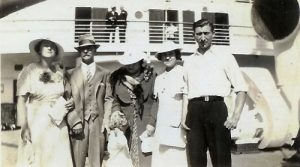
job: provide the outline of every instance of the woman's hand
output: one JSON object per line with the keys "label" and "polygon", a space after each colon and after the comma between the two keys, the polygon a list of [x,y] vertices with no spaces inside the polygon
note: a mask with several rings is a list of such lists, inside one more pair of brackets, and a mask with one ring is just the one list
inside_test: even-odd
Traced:
{"label": "woman's hand", "polygon": [[147,134],[148,136],[152,136],[155,130],[155,127],[151,126],[153,125],[147,124],[146,129]]}
{"label": "woman's hand", "polygon": [[28,126],[23,126],[25,127],[22,127],[21,133],[21,137],[24,143],[25,142],[30,141],[31,143],[31,135],[30,130]]}
{"label": "woman's hand", "polygon": [[188,111],[188,99],[187,94],[183,94],[182,99],[183,97],[182,111],[183,109],[181,121],[181,126],[186,130],[190,130],[190,129],[186,124],[186,119]]}
{"label": "woman's hand", "polygon": [[190,129],[185,123],[185,119],[181,121],[181,126],[186,130],[190,130]]}
{"label": "woman's hand", "polygon": [[110,133],[109,120],[107,119],[103,119],[103,124],[101,129],[101,133],[103,133],[105,130],[106,128],[107,137]]}
{"label": "woman's hand", "polygon": [[65,107],[69,112],[72,111],[75,107],[74,99],[72,97],[66,102]]}

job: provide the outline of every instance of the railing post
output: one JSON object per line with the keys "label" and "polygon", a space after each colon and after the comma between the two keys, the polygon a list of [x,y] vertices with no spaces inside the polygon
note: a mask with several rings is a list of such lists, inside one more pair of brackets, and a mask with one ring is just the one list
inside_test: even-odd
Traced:
{"label": "railing post", "polygon": [[90,22],[90,34],[93,34],[93,26],[91,25],[93,25],[91,20]]}
{"label": "railing post", "polygon": [[163,34],[162,35],[162,42],[165,41],[166,41],[166,28],[165,23],[162,23]]}
{"label": "railing post", "polygon": [[178,24],[178,31],[179,29],[178,34],[178,40],[180,45],[184,44],[183,43],[183,37],[184,37],[183,33],[184,35],[183,30],[183,23],[179,23],[181,24]]}

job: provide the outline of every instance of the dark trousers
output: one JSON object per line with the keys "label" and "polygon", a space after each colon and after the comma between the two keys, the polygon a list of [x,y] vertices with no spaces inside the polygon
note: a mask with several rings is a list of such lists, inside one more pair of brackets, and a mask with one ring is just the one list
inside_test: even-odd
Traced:
{"label": "dark trousers", "polygon": [[79,139],[72,139],[73,157],[75,163],[75,167],[84,167],[85,165],[86,156],[88,155],[89,163],[90,167],[101,167],[104,155],[104,150],[105,140],[104,136],[100,131],[100,126],[102,122],[98,116],[95,120],[89,119],[90,120],[85,122],[84,129],[84,135]]}
{"label": "dark trousers", "polygon": [[293,147],[297,150],[297,153],[300,153],[300,129],[299,127],[298,133],[294,141]]}
{"label": "dark trousers", "polygon": [[187,117],[186,124],[191,130],[187,134],[187,146],[189,158],[190,163],[191,167],[207,167],[207,154],[206,156],[207,149],[209,150],[212,163],[214,167],[231,167],[231,152],[230,148],[231,138],[230,131],[224,125],[228,114],[226,105],[223,101],[207,102],[191,99],[193,100],[189,100]]}

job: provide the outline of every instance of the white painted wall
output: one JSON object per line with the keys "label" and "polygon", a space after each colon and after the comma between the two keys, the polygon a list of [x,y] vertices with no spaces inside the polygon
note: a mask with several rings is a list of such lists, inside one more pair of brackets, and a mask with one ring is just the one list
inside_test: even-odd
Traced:
{"label": "white painted wall", "polygon": [[281,93],[286,97],[287,103],[289,106],[290,112],[290,119],[289,121],[291,137],[295,137],[297,134],[299,126],[300,108],[300,47],[299,49],[300,43],[300,24],[298,21],[298,25],[294,31],[294,32],[284,39],[279,41],[274,41],[274,46],[276,74],[278,78],[278,84],[281,90]]}

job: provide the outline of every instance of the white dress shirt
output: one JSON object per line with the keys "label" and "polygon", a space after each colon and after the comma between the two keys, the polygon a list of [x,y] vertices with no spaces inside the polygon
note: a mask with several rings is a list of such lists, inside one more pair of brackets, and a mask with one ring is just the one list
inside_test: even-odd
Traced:
{"label": "white dress shirt", "polygon": [[242,91],[247,91],[247,86],[237,63],[233,55],[223,50],[216,48],[212,46],[209,50],[202,54],[197,51],[193,54],[185,59],[184,63],[184,67],[186,72],[188,83],[188,98],[190,99],[202,96],[220,96],[224,97],[229,95],[232,89],[231,86],[233,87],[233,91],[237,92]]}
{"label": "white dress shirt", "polygon": [[91,73],[91,77],[92,79],[94,75],[96,70],[96,63],[94,62],[88,65],[82,62],[81,65],[81,69],[85,80],[87,80],[87,71],[89,70]]}

